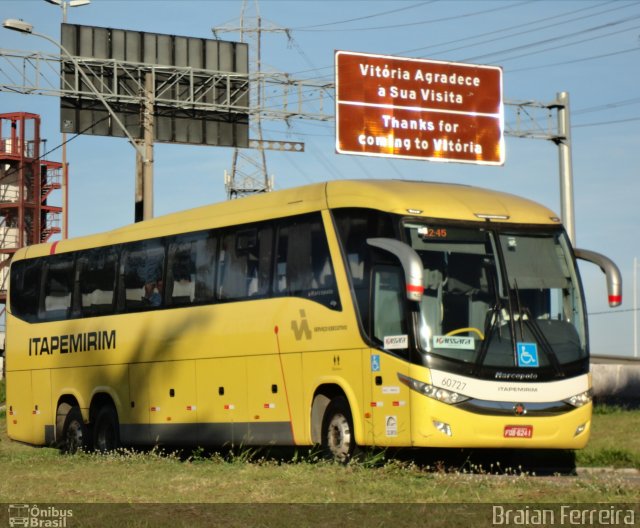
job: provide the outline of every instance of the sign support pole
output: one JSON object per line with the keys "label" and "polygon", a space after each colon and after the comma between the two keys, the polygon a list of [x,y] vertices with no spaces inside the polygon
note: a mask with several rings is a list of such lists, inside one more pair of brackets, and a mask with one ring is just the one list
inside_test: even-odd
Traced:
{"label": "sign support pole", "polygon": [[[140,148],[137,149],[136,162],[135,207],[135,222],[146,220],[153,218],[153,167],[155,126],[153,113],[154,105],[154,81],[152,72],[146,72],[145,77],[144,102],[142,119],[143,127],[143,141],[137,142]],[[139,152],[144,151],[144,159]]]}

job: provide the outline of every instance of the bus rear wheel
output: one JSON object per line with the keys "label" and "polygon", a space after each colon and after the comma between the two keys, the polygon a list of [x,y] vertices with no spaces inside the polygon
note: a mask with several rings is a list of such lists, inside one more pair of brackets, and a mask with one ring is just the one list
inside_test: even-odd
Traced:
{"label": "bus rear wheel", "polygon": [[339,396],[332,399],[329,403],[324,414],[322,426],[322,434],[321,443],[324,454],[329,458],[341,463],[346,463],[353,457],[356,447],[352,416],[348,402],[345,397]]}
{"label": "bus rear wheel", "polygon": [[120,447],[119,424],[116,409],[111,405],[104,405],[98,410],[93,427],[93,446],[95,451],[104,453],[118,449]]}
{"label": "bus rear wheel", "polygon": [[58,440],[58,445],[62,452],[72,454],[85,449],[89,446],[89,431],[84,422],[79,406],[66,403],[61,403],[57,410],[56,433],[56,437]]}

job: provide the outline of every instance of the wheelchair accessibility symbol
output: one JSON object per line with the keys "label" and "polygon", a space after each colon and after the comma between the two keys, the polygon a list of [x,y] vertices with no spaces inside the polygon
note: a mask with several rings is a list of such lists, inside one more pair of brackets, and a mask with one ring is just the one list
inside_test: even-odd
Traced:
{"label": "wheelchair accessibility symbol", "polygon": [[517,349],[518,367],[538,367],[539,363],[537,347],[537,343],[522,343],[518,342],[517,345]]}
{"label": "wheelchair accessibility symbol", "polygon": [[372,354],[374,355],[371,355],[371,371],[374,372],[379,372],[380,370],[380,356],[376,354]]}

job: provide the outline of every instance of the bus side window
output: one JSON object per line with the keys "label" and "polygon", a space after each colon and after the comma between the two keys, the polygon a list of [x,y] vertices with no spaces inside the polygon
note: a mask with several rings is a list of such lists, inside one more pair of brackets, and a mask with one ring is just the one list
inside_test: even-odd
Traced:
{"label": "bus side window", "polygon": [[249,228],[241,226],[223,235],[222,239],[218,265],[218,298],[222,300],[241,300],[253,297],[263,297],[269,294],[271,273],[272,229],[270,225]]}
{"label": "bus side window", "polygon": [[386,337],[407,335],[406,315],[405,311],[404,280],[402,268],[388,266],[376,266],[373,271],[373,336],[379,343],[384,343]]}
{"label": "bus side window", "polygon": [[78,258],[81,315],[86,317],[109,314],[113,312],[118,252],[114,246],[101,247],[82,252]]}
{"label": "bus side window", "polygon": [[332,264],[326,237],[320,215],[315,215],[282,220],[278,230],[276,242],[276,273],[274,279],[274,291],[276,295],[285,295],[306,298],[320,303],[332,309],[340,309],[340,303]]}
{"label": "bus side window", "polygon": [[162,241],[157,239],[126,244],[123,248],[120,275],[120,292],[121,304],[125,311],[137,311],[161,306],[163,298],[164,245]]}
{"label": "bus side window", "polygon": [[44,296],[40,308],[39,319],[47,321],[69,319],[70,313],[74,281],[74,253],[50,256],[45,259],[43,270],[44,286]]}
{"label": "bus side window", "polygon": [[28,322],[33,322],[37,319],[39,303],[41,263],[41,259],[31,259],[16,262],[11,265],[10,304],[11,314]]}
{"label": "bus side window", "polygon": [[170,243],[168,253],[167,292],[167,301],[170,306],[183,306],[194,304],[210,303],[214,301],[214,293],[215,261],[217,240],[211,231],[178,236]]}

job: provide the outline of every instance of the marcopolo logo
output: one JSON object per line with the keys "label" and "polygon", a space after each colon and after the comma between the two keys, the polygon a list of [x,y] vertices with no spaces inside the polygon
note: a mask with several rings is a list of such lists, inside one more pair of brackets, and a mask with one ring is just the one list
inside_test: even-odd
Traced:
{"label": "marcopolo logo", "polygon": [[8,506],[9,522],[9,527],[15,527],[52,528],[65,528],[69,526],[68,521],[73,515],[72,509],[65,509],[50,505],[42,507],[37,505],[19,504],[11,504]]}

